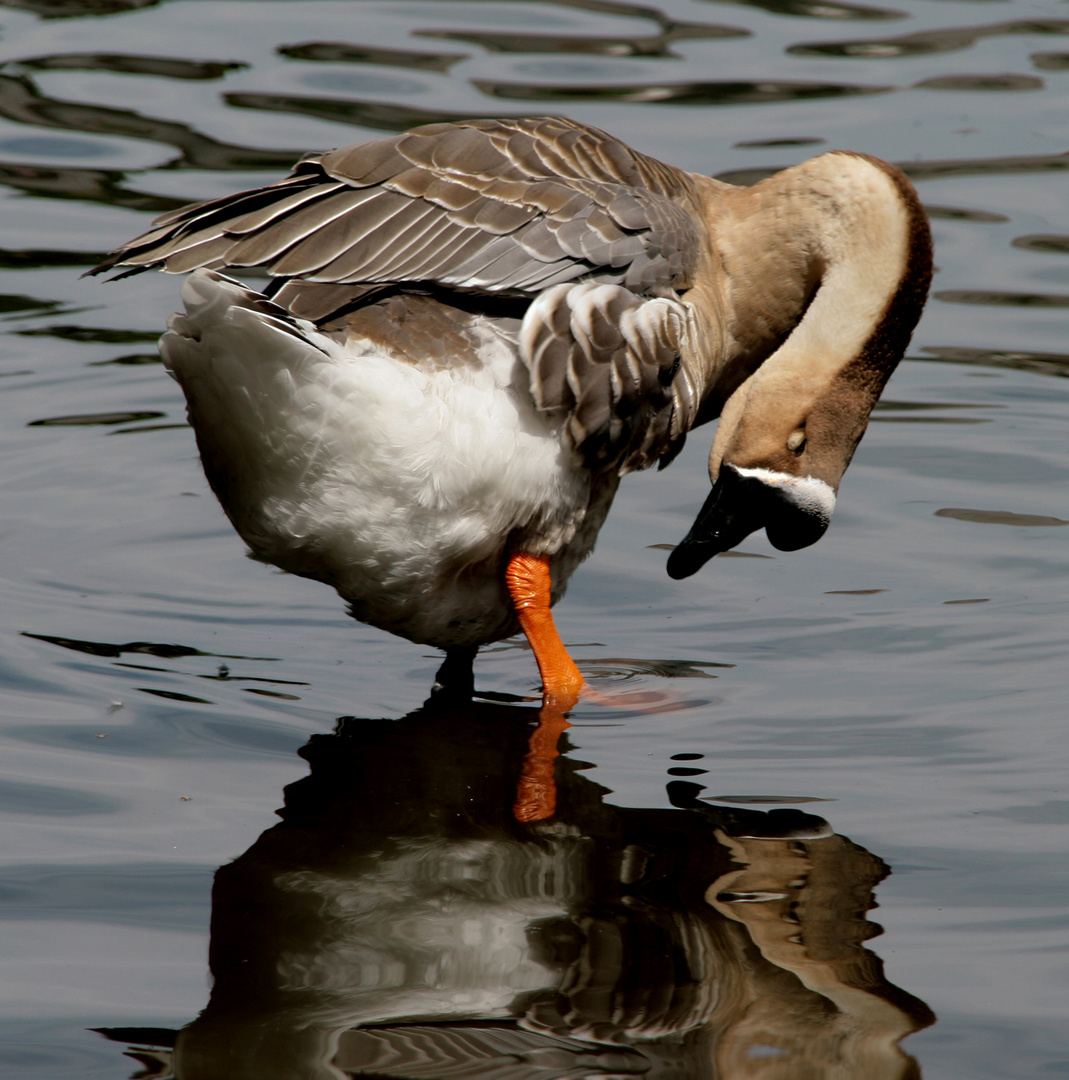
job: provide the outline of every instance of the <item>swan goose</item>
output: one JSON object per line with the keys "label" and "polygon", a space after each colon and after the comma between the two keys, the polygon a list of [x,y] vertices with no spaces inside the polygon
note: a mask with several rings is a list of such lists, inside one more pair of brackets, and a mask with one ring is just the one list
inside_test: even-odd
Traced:
{"label": "swan goose", "polygon": [[[713,487],[688,535],[668,558],[669,576],[682,579],[762,526],[775,547],[789,551],[815,542],[828,526],[840,481],[883,386],[904,351],[926,298],[931,273],[931,235],[909,180],[890,164],[861,154],[830,152],[743,189],[664,164],[585,124],[546,117],[435,124],[305,158],[279,183],[169,212],[94,270],[192,272],[181,289],[186,313],[171,316],[160,346],[164,363],[183,388],[207,478],[231,521],[257,559],[334,586],[357,619],[447,652],[437,681],[470,687],[471,660],[480,645],[523,630],[534,649],[547,699],[569,709],[585,684],[553,626],[550,608],[594,543],[624,473],[672,461],[691,428],[720,416],[708,461]],[[273,281],[262,295],[217,271],[264,266]]]}

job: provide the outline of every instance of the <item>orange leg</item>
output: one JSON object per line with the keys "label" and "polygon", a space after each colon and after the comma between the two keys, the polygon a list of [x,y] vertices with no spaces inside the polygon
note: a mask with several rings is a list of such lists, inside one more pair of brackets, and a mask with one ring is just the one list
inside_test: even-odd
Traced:
{"label": "orange leg", "polygon": [[543,680],[544,703],[561,712],[574,708],[584,684],[583,677],[561,641],[550,611],[550,572],[548,558],[521,552],[511,557],[506,572],[506,583],[522,629],[532,648]]}
{"label": "orange leg", "polygon": [[555,760],[560,755],[557,746],[560,735],[571,726],[562,711],[550,705],[544,705],[539,713],[539,723],[531,736],[528,752],[525,756],[517,786],[516,799],[513,810],[515,819],[520,822],[530,823],[547,819],[553,816],[556,806]]}
{"label": "orange leg", "polygon": [[557,743],[560,735],[570,726],[564,714],[577,703],[580,691],[585,685],[582,675],[563,645],[550,612],[550,574],[548,558],[519,552],[510,559],[506,572],[506,583],[522,629],[532,648],[543,680],[543,704],[539,714],[539,723],[532,735],[518,781],[514,816],[519,822],[531,823],[552,817],[556,807],[555,760],[559,754]]}

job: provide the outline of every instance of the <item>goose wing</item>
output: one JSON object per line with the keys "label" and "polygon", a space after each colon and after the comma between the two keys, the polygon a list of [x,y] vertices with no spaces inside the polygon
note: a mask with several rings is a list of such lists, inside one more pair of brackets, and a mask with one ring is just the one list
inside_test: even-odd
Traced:
{"label": "goose wing", "polygon": [[[531,369],[533,394],[541,407],[580,416],[570,435],[586,455],[599,446],[602,460],[625,453],[634,469],[667,454],[672,440],[688,427],[693,410],[671,387],[681,345],[682,310],[677,294],[692,285],[702,252],[693,186],[687,174],[640,154],[595,128],[555,117],[432,124],[400,135],[306,157],[284,181],[185,208],[158,218],[149,231],[112,254],[94,273],[117,267],[185,272],[193,269],[260,266],[284,281],[272,297],[296,316],[323,323],[383,286],[436,286],[531,300],[572,282],[603,284],[617,290],[592,304],[568,303],[564,292],[551,292],[558,302],[533,311],[537,329],[525,336],[541,348],[525,357]],[[621,312],[628,312],[624,331],[614,322]]]}

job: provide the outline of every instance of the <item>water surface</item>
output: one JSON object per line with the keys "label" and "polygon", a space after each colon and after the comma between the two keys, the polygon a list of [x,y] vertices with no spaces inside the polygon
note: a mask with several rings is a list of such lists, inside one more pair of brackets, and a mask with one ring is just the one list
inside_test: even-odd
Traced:
{"label": "water surface", "polygon": [[[506,1059],[523,1080],[605,1075],[766,1076],[906,1076],[1011,1080],[1066,1074],[1066,658],[1069,653],[1069,261],[1069,8],[1010,0],[907,0],[883,5],[807,1],[482,2],[20,0],[0,6],[0,442],[4,461],[0,548],[4,970],[0,1074],[25,1079],[167,1077],[177,1039],[191,1075],[293,1075],[297,1066],[401,1076],[493,1073]],[[834,526],[815,548],[785,555],[757,536],[683,584],[666,578],[663,547],[681,539],[706,492],[704,430],[666,473],[628,477],[594,555],[575,577],[557,619],[585,674],[600,687],[669,692],[674,707],[647,713],[582,704],[565,739],[558,822],[525,834],[507,818],[509,784],[535,715],[531,703],[486,702],[452,713],[423,709],[438,656],[351,621],[330,589],[249,562],[204,484],[179,392],[155,361],[154,344],[178,286],[162,274],[106,285],[77,275],[168,208],[277,178],[300,154],[443,118],[564,112],[679,166],[746,183],[828,148],[852,148],[896,161],[913,177],[933,221],[938,271],[927,312],[846,477]],[[531,654],[517,640],[484,650],[475,669],[480,691],[524,697],[538,686]],[[204,1017],[213,875],[219,866],[212,959],[217,991]]]}

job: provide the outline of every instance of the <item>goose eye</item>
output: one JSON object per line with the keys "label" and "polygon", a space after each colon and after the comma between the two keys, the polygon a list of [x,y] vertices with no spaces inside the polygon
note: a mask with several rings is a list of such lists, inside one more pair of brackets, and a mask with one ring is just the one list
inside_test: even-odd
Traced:
{"label": "goose eye", "polygon": [[804,450],[806,443],[806,437],[803,429],[798,429],[789,436],[787,442],[787,448],[797,454],[799,454]]}

